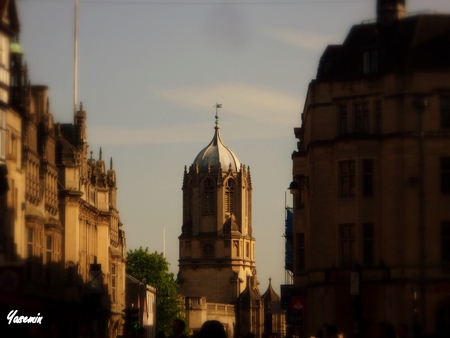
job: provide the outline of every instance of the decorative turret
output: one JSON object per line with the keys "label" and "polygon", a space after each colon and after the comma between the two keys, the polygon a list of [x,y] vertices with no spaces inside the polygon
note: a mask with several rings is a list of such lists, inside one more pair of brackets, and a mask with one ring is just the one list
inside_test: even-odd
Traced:
{"label": "decorative turret", "polygon": [[220,129],[218,121],[218,116],[216,112],[215,132],[213,138],[209,144],[203,149],[199,153],[196,157],[192,165],[197,168],[199,172],[218,172],[220,167],[224,165],[227,170],[231,170],[234,172],[239,172],[241,165],[239,160],[232,150],[225,145],[221,139],[220,134]]}
{"label": "decorative turret", "polygon": [[105,164],[102,158],[102,149],[100,146],[99,153],[99,159],[96,163],[97,168],[99,169],[101,174],[105,174]]}
{"label": "decorative turret", "polygon": [[86,140],[86,113],[83,109],[83,105],[81,101],[80,103],[80,107],[75,117],[76,125],[76,135],[77,143],[80,145],[84,144]]}
{"label": "decorative turret", "polygon": [[114,169],[113,168],[113,159],[111,156],[110,161],[110,168],[107,172],[107,182],[109,189],[109,201],[110,207],[115,208],[116,208],[116,193],[117,189],[116,180],[116,173]]}

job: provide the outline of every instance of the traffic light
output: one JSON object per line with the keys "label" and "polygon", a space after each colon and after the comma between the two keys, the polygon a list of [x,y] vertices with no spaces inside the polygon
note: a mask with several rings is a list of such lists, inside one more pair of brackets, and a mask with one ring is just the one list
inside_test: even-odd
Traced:
{"label": "traffic light", "polygon": [[125,313],[124,320],[125,318],[125,323],[124,325],[127,331],[128,330],[133,331],[139,329],[140,325],[139,324],[139,308],[133,308],[127,308],[122,311]]}
{"label": "traffic light", "polygon": [[139,329],[139,310],[138,308],[135,308],[131,309],[131,326],[133,330],[135,330]]}

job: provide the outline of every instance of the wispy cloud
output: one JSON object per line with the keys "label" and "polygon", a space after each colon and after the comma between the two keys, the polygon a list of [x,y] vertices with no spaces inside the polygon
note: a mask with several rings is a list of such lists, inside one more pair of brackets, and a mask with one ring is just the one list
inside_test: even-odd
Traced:
{"label": "wispy cloud", "polygon": [[300,97],[290,95],[274,90],[260,86],[253,86],[248,84],[237,82],[238,83],[223,84],[201,87],[188,87],[154,90],[152,94],[170,101],[184,105],[188,104],[197,109],[211,109],[211,102],[223,103],[223,111],[251,118],[268,123],[283,123],[283,118],[295,116],[301,107],[301,101]]}
{"label": "wispy cloud", "polygon": [[323,51],[327,45],[340,43],[340,37],[327,35],[323,34],[306,32],[297,31],[281,30],[268,30],[267,33],[269,37],[273,38],[291,45],[304,49],[312,51]]}
{"label": "wispy cloud", "polygon": [[[209,86],[172,88],[151,90],[151,96],[182,106],[185,111],[212,111],[215,103],[222,103],[224,107],[220,110],[221,116],[233,114],[235,118],[227,118],[227,131],[233,130],[233,134],[228,139],[239,139],[270,138],[282,136],[289,132],[298,119],[302,104],[301,98],[258,86],[253,86],[243,83],[233,83],[231,84],[221,84]],[[91,126],[90,131],[92,142],[99,144],[176,144],[206,141],[203,132],[212,128],[214,122],[210,119],[204,122],[179,125],[169,125],[162,127],[145,127],[144,128]]]}
{"label": "wispy cloud", "polygon": [[134,145],[145,144],[170,144],[198,142],[202,140],[200,135],[192,131],[197,130],[204,130],[207,128],[211,129],[211,124],[204,123],[198,124],[160,127],[156,128],[152,127],[142,128],[120,127],[105,127],[101,126],[97,127],[94,126],[90,128],[90,138],[93,143],[105,145],[108,144]]}

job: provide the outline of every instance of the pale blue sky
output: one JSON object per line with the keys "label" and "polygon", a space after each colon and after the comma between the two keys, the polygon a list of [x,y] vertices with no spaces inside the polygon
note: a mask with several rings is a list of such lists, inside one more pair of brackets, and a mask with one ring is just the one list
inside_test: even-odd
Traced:
{"label": "pale blue sky", "polygon": [[[199,152],[213,137],[215,102],[222,103],[220,122],[222,139],[251,170],[253,187],[253,226],[256,239],[256,260],[261,293],[265,291],[270,277],[277,292],[284,281],[284,216],[285,194],[292,179],[291,153],[297,148],[292,128],[300,126],[300,115],[309,82],[315,77],[319,59],[327,44],[342,43],[351,26],[375,18],[375,0],[293,0],[289,1],[263,0],[234,1],[228,0],[132,0],[79,0],[79,72],[78,101],[82,101],[87,112],[88,142],[97,160],[100,146],[107,164],[113,156],[118,182],[118,207],[126,234],[128,250],[148,246],[151,251],[163,252],[163,225],[166,230],[166,256],[174,273],[178,271],[178,237],[181,231],[182,213],[182,180],[185,165],[189,166]],[[73,121],[73,40],[74,0],[17,0],[21,29],[20,41],[27,61],[31,83],[50,86],[50,107],[56,122],[68,123]],[[426,10],[450,13],[450,0],[407,0],[408,13]],[[289,193],[286,200],[291,204]]]}

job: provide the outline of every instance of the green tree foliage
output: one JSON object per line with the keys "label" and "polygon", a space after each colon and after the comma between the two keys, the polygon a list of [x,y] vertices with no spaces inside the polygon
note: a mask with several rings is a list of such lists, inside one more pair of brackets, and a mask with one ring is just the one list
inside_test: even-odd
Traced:
{"label": "green tree foliage", "polygon": [[182,308],[177,293],[178,286],[173,273],[169,273],[169,264],[164,257],[162,253],[149,253],[148,248],[144,250],[141,246],[138,250],[128,250],[127,255],[126,272],[135,278],[151,286],[155,287],[157,291],[156,312],[156,332],[161,330],[165,332],[166,336],[172,334],[172,326],[173,320],[182,316]]}

